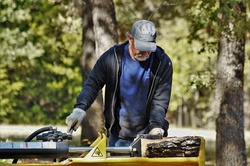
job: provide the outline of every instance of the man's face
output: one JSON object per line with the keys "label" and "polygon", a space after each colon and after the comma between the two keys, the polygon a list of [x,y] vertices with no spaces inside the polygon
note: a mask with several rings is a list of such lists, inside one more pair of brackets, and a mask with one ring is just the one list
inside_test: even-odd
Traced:
{"label": "man's face", "polygon": [[150,51],[141,51],[136,49],[135,46],[133,38],[130,36],[128,36],[129,40],[129,45],[130,43],[129,47],[129,51],[130,55],[133,60],[142,61],[144,61],[149,58],[149,57],[151,53]]}

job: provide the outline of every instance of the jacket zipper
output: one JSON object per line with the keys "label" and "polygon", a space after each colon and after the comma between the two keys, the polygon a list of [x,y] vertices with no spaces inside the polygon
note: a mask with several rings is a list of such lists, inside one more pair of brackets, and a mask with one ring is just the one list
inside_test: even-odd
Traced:
{"label": "jacket zipper", "polygon": [[148,104],[149,101],[148,101],[151,95],[153,87],[154,87],[156,77],[158,73],[159,69],[161,65],[161,61],[160,61],[155,75],[153,79],[152,83],[148,96],[146,104],[147,106]]}
{"label": "jacket zipper", "polygon": [[[120,73],[119,68],[119,61],[117,57],[116,50],[116,48],[114,48],[114,56],[115,54],[116,61],[118,65],[118,69],[116,75],[116,76],[115,91],[114,91],[112,99],[112,106],[114,104],[115,96],[117,90],[118,82],[119,71]],[[114,107],[112,107],[112,112],[111,110],[112,115],[112,119],[110,127],[110,128],[108,129],[110,133],[111,131],[111,129],[113,125],[115,120],[114,113]]]}

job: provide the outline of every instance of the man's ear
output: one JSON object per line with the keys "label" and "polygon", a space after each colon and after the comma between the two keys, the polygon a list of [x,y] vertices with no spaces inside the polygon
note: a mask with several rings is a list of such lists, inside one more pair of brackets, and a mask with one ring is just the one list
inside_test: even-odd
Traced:
{"label": "man's ear", "polygon": [[132,41],[133,43],[133,37],[131,35],[127,34],[128,39],[130,44],[131,44]]}
{"label": "man's ear", "polygon": [[127,34],[128,40],[130,40],[134,38],[129,34]]}

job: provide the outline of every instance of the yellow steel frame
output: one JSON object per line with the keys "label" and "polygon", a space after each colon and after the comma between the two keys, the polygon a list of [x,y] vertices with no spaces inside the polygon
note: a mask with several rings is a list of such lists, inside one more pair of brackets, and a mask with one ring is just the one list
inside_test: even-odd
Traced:
{"label": "yellow steel frame", "polygon": [[39,166],[43,165],[48,166],[106,166],[142,166],[165,166],[163,165],[172,166],[205,166],[205,141],[202,137],[201,139],[201,143],[198,157],[178,157],[156,158],[140,157],[118,156],[107,156],[106,149],[106,145],[107,139],[105,135],[103,134],[99,134],[99,137],[91,144],[92,150],[87,153],[84,153],[77,158],[68,158],[68,159],[64,161],[59,163],[42,164],[36,163],[38,164],[25,164],[19,163],[14,165],[21,166]]}

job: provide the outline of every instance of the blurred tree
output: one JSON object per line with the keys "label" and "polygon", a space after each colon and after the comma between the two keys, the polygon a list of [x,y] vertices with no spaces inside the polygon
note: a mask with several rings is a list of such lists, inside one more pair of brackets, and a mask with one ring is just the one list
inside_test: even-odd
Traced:
{"label": "blurred tree", "polygon": [[1,10],[1,16],[0,21],[1,25],[0,38],[1,50],[0,54],[1,66],[1,102],[1,108],[0,121],[6,123],[21,123],[38,124],[36,123],[51,124],[64,123],[65,118],[73,104],[73,97],[79,92],[79,88],[76,86],[81,80],[79,76],[80,70],[76,56],[80,54],[81,45],[80,33],[81,19],[73,7],[73,3],[69,1],[52,1],[48,0],[40,1],[29,0],[25,1],[19,0],[15,1],[11,0],[4,0],[0,2]]}
{"label": "blurred tree", "polygon": [[[81,6],[83,10],[82,9],[83,28],[82,26],[83,31],[82,40],[82,65],[81,63],[82,69],[82,84],[84,84],[84,82],[87,78],[89,73],[93,67],[98,57],[96,56],[95,51],[95,38],[93,28],[92,9],[92,5],[90,0],[85,0],[82,6]],[[89,140],[92,141],[96,138],[97,138],[97,130],[95,130],[95,126],[92,126],[92,122],[91,124],[92,119],[95,119],[96,112],[96,108],[98,108],[97,110],[101,108],[102,108],[102,97],[97,103],[97,99],[89,109],[87,113],[87,115],[84,119],[82,123],[81,139],[81,143],[84,147],[84,145],[89,143]],[[100,121],[102,122],[102,117]]]}
{"label": "blurred tree", "polygon": [[[108,49],[112,46],[117,43],[118,39],[117,34],[116,20],[115,15],[114,4],[112,0],[98,1],[91,1],[87,0],[84,2],[82,18],[83,16],[83,46],[82,63],[83,81],[85,81],[89,72],[92,68],[99,57]],[[83,120],[82,129],[81,139],[84,140],[88,139],[90,141],[94,141],[97,137],[99,132],[104,132],[103,106],[103,98],[102,91],[100,91],[99,95],[91,107],[87,112],[87,117]]]}
{"label": "blurred tree", "polygon": [[232,165],[233,166],[238,165],[245,166],[247,165],[246,154],[246,150],[244,136],[244,106],[243,108],[244,94],[243,89],[244,81],[243,77],[245,57],[245,44],[246,34],[245,30],[246,26],[246,1],[240,1],[234,0],[230,1],[224,0],[220,0],[220,9],[218,15],[220,28],[219,47],[217,64],[216,89],[216,97],[219,114],[216,120],[216,166]]}

